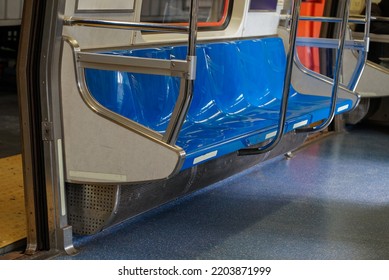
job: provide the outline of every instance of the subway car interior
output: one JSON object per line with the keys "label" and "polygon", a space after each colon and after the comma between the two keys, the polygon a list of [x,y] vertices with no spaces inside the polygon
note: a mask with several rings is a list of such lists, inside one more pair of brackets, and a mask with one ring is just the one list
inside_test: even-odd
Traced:
{"label": "subway car interior", "polygon": [[205,259],[316,259],[385,260],[389,258],[389,0],[377,0],[104,0],[0,0],[0,259],[53,259],[57,260],[104,259]]}

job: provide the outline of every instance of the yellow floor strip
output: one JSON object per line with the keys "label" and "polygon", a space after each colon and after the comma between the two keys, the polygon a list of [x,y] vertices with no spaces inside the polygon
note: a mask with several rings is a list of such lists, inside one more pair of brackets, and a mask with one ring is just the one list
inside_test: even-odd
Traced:
{"label": "yellow floor strip", "polygon": [[0,248],[5,247],[26,237],[26,224],[23,181],[22,162],[21,155],[0,159]]}

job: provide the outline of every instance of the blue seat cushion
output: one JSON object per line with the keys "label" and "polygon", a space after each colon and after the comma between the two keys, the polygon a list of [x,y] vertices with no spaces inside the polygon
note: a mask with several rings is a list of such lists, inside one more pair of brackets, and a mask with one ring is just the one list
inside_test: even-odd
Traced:
{"label": "blue seat cushion", "polygon": [[[176,144],[186,150],[186,158],[183,169],[216,157],[258,144],[274,137],[277,130],[285,70],[286,58],[283,44],[281,38],[262,38],[256,39],[206,43],[197,45],[197,70],[192,103]],[[179,79],[174,77],[91,69],[86,69],[86,81],[92,95],[99,103],[112,111],[161,133],[165,133],[179,93]],[[285,132],[328,118],[331,98],[320,96],[301,94],[291,88]],[[186,46],[165,46],[167,47],[135,49],[106,52],[113,55],[168,59],[186,59]],[[340,99],[337,104],[338,111],[343,113],[352,108],[352,100]]]}

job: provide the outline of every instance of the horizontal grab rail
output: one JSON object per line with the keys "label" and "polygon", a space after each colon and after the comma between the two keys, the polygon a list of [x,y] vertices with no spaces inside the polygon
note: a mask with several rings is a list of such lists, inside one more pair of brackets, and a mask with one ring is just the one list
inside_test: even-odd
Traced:
{"label": "horizontal grab rail", "polygon": [[[385,43],[389,43],[389,35],[387,34],[382,34],[370,33],[369,38],[370,36],[370,41],[373,42]],[[357,39],[363,39],[364,35],[364,33],[362,32],[353,32],[353,37]]]}
{"label": "horizontal grab rail", "polygon": [[125,21],[80,18],[76,17],[64,17],[64,25],[73,26],[80,26],[117,29],[126,30],[159,31],[182,33],[188,34],[187,54],[186,61],[180,60],[172,60],[148,59],[137,57],[120,58],[107,55],[101,55],[93,53],[82,52],[77,42],[69,38],[64,38],[73,48],[79,90],[83,98],[92,110],[114,121],[117,116],[96,102],[91,95],[86,85],[85,73],[84,69],[89,67],[100,69],[105,69],[107,65],[111,64],[110,68],[138,72],[138,73],[161,74],[180,76],[181,78],[180,92],[169,123],[165,133],[162,135],[135,122],[119,118],[117,122],[144,135],[148,135],[171,146],[174,146],[186,118],[193,96],[193,92],[196,69],[196,50],[198,27],[198,18],[199,0],[190,0],[189,26],[179,26],[150,23],[140,23]]}
{"label": "horizontal grab rail", "polygon": [[[342,18],[335,17],[311,16],[300,16],[299,20],[306,21],[324,22],[333,23],[338,23],[342,21]],[[348,21],[349,23],[362,24],[366,24],[368,20],[363,16],[355,15],[351,17],[350,17]],[[371,16],[370,19],[371,22],[389,22],[389,17]],[[290,19],[290,15],[281,15],[281,19],[283,20]]]}
{"label": "horizontal grab rail", "polygon": [[195,79],[195,72],[194,70],[196,59],[194,58],[190,60],[168,60],[151,58],[147,58],[123,56],[96,53],[78,52],[77,57],[81,67],[86,68],[105,70],[121,71],[138,73],[149,74],[172,76],[180,77],[190,79]]}
{"label": "horizontal grab rail", "polygon": [[[307,16],[302,16],[301,15],[300,20],[307,21],[325,22],[332,23],[338,23],[342,21],[342,18],[333,17]],[[365,24],[369,21],[368,20],[365,16],[361,15],[355,15],[351,17],[350,17],[348,21],[350,23],[361,24]],[[389,22],[389,17],[371,16],[370,19],[371,22]],[[287,15],[289,16],[284,16],[283,19],[286,19],[291,16]]]}
{"label": "horizontal grab rail", "polygon": [[[308,16],[302,16],[301,15],[300,20],[307,21],[327,22],[330,23],[339,23],[343,21],[343,18],[331,17]],[[366,18],[364,17],[350,17],[348,21],[350,23],[361,24],[365,24],[366,22]]]}
{"label": "horizontal grab rail", "polygon": [[189,33],[189,26],[179,26],[162,24],[150,23],[142,23],[123,21],[111,20],[93,19],[73,17],[64,17],[64,25],[71,26],[80,26],[100,28],[108,28],[115,29],[132,30],[147,31],[158,32],[162,32]]}
{"label": "horizontal grab rail", "polygon": [[[339,23],[343,21],[343,19],[338,17],[333,17],[315,16],[300,16],[299,20],[306,21],[322,22],[335,23]],[[361,24],[365,24],[367,23],[367,19],[363,16],[354,16],[349,18],[348,22],[350,23]],[[289,15],[282,15],[280,16],[281,20],[287,20],[291,18],[291,16]],[[378,18],[380,17],[376,17],[374,18]]]}
{"label": "horizontal grab rail", "polygon": [[[375,21],[380,22],[389,22],[389,17],[375,16],[371,15],[370,17],[370,21],[373,22]],[[364,16],[362,15],[357,15],[353,16],[353,18],[364,18]]]}
{"label": "horizontal grab rail", "polygon": [[[322,47],[321,48],[337,49],[339,44],[339,39],[323,38],[302,37],[298,37],[296,42],[297,46]],[[366,50],[365,41],[361,40],[347,40],[346,39],[344,48],[346,49],[365,50]]]}

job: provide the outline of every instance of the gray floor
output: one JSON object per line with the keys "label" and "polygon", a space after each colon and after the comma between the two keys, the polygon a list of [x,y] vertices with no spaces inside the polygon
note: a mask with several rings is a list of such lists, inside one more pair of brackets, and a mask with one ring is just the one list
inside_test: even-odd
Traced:
{"label": "gray floor", "polygon": [[351,129],[347,132],[331,136],[302,150],[291,161],[280,157],[255,167],[188,197],[184,198],[152,211],[92,237],[75,237],[74,241],[80,253],[74,257],[62,256],[57,259],[304,259],[389,259],[389,129],[359,126]]}
{"label": "gray floor", "polygon": [[[57,259],[389,259],[389,128],[370,128],[366,126],[358,126],[345,133],[335,135],[316,143],[301,151],[291,161],[280,157],[255,167],[188,197],[176,201],[92,237],[75,237],[74,241],[80,252],[76,257],[61,256]],[[16,92],[2,91],[0,95],[0,158],[20,153],[20,136]]]}

